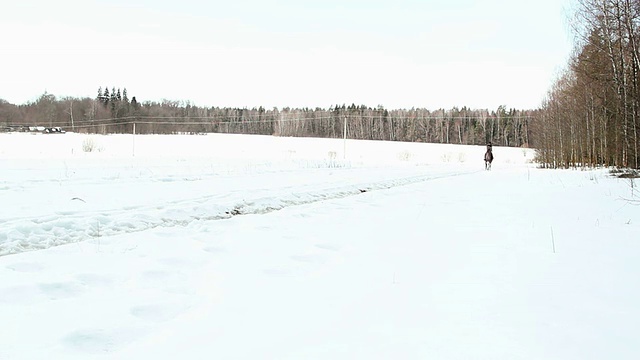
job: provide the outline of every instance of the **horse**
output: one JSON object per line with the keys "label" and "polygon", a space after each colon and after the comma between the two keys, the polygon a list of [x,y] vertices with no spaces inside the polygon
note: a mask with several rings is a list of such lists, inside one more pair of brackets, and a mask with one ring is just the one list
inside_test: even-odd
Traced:
{"label": "horse", "polygon": [[492,144],[490,143],[488,143],[486,152],[485,152],[484,156],[485,166],[485,170],[491,170],[491,164],[494,158],[492,151]]}

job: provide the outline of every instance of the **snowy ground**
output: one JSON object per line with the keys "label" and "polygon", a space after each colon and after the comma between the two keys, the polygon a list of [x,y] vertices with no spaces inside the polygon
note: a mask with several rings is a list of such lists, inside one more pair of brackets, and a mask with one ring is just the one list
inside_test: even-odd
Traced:
{"label": "snowy ground", "polygon": [[[629,181],[609,177],[607,171],[543,171],[529,163],[534,153],[520,149],[494,147],[495,160],[492,172],[483,171],[483,147],[354,141],[285,138],[229,135],[179,136],[117,136],[0,134],[0,359],[384,359],[637,359],[640,349],[636,339],[640,325],[640,264],[640,210]],[[82,151],[90,141],[95,151]]]}

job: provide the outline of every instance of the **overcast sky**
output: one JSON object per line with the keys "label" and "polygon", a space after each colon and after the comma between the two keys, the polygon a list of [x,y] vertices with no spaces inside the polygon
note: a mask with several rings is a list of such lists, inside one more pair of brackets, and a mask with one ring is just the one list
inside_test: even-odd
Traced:
{"label": "overcast sky", "polygon": [[0,98],[16,104],[33,101],[46,91],[57,96],[95,97],[99,87],[124,88],[140,101],[183,100],[202,106],[329,107],[336,104],[351,103],[398,108],[422,107],[430,109],[460,107],[496,109],[499,105],[521,109],[538,107],[559,71],[566,66],[572,43],[566,20],[568,0],[316,0],[247,0],[209,1],[186,0],[166,2],[157,0],[22,0],[3,3],[0,16]]}

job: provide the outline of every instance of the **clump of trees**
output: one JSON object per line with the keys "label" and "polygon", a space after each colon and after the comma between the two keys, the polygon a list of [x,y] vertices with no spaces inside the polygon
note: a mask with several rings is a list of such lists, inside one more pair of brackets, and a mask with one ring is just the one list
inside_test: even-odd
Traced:
{"label": "clump of trees", "polygon": [[640,109],[640,0],[577,0],[573,23],[575,39],[575,50],[567,68],[552,86],[535,121],[531,123],[535,135],[539,162],[546,167],[607,166],[639,168],[640,164],[638,136]]}
{"label": "clump of trees", "polygon": [[102,104],[104,108],[109,110],[112,118],[120,118],[127,117],[139,109],[139,108],[135,95],[130,101],[125,87],[121,93],[120,87],[116,90],[114,86],[110,92],[107,86],[103,90],[101,86],[98,90],[98,94],[96,100]]}
{"label": "clump of trees", "polygon": [[105,133],[127,131],[117,126],[124,121],[118,120],[135,114],[139,106],[135,97],[129,100],[126,88],[122,91],[115,88],[110,92],[106,87],[104,91],[100,88],[96,99],[68,97],[58,98],[54,95],[46,92],[36,100],[23,105],[17,105],[11,104],[4,100],[0,99],[0,125],[46,126],[50,127],[57,126],[75,131],[88,132],[98,132]]}
{"label": "clump of trees", "polygon": [[388,110],[380,106],[374,108],[363,105],[336,105],[327,109],[319,108],[240,108],[200,107],[187,102],[164,100],[160,102],[138,102],[135,96],[129,99],[127,89],[100,87],[95,98],[66,98],[57,99],[54,95],[45,93],[33,103],[17,106],[0,101],[0,123],[36,126],[58,126],[78,132],[97,133],[140,133],[159,134],[220,132],[224,133],[257,134],[283,136],[341,138],[346,128],[348,138],[356,139],[465,144],[484,144],[490,141],[497,145],[510,146],[529,146],[535,143],[530,121],[535,115],[536,111],[508,109],[502,106],[495,110],[461,108],[430,110],[420,108]]}

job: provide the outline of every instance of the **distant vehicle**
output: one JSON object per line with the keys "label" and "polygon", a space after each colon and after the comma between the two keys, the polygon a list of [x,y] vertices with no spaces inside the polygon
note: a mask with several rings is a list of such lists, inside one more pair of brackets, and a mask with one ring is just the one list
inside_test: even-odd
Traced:
{"label": "distant vehicle", "polygon": [[43,131],[43,133],[48,134],[56,134],[67,133],[60,127],[45,127]]}

